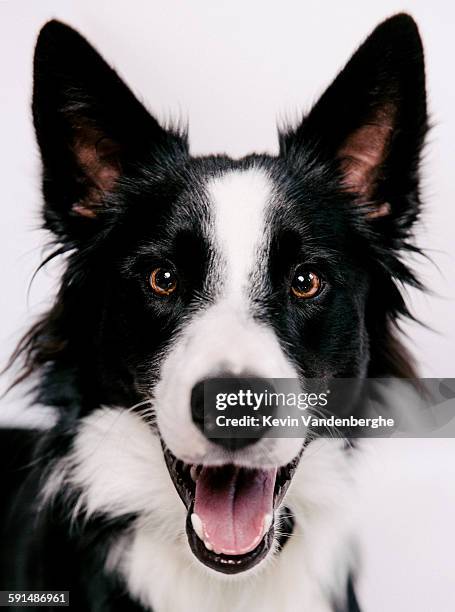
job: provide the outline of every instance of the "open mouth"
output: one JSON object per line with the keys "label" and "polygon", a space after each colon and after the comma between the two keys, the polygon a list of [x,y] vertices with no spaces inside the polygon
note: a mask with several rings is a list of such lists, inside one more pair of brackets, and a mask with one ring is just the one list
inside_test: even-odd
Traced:
{"label": "open mouth", "polygon": [[270,549],[274,540],[275,512],[280,505],[288,488],[300,458],[300,454],[286,466],[267,469],[245,468],[229,464],[217,467],[190,465],[178,460],[168,449],[164,448],[165,460],[172,480],[187,510],[186,531],[191,550],[201,563],[217,571],[229,574],[239,573],[253,567],[265,557]]}

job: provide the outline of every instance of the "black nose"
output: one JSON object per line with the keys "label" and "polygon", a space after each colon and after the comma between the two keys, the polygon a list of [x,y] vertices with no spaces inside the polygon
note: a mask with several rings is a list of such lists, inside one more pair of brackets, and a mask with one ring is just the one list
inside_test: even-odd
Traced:
{"label": "black nose", "polygon": [[[196,383],[191,392],[191,412],[193,421],[206,437],[214,443],[228,450],[232,451],[244,448],[255,443],[264,436],[270,426],[264,422],[263,417],[274,416],[276,412],[276,407],[269,395],[277,392],[270,381],[262,378],[247,376],[243,377],[224,375],[221,377],[204,379]],[[232,398],[238,398],[237,406],[231,398],[230,405],[223,401],[224,408],[220,408],[220,397],[226,400],[228,396]],[[257,408],[259,394],[267,394],[267,401],[262,400]],[[227,419],[237,419],[237,423],[244,417],[241,425],[225,423],[233,423]]]}

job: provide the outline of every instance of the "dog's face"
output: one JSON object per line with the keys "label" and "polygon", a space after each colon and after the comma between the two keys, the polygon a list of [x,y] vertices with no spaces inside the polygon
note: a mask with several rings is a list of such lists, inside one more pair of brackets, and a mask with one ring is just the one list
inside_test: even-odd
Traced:
{"label": "dog's face", "polygon": [[281,135],[278,156],[254,155],[235,161],[223,156],[199,158],[190,156],[185,136],[162,128],[97,54],[76,32],[52,21],[42,30],[35,55],[34,119],[44,167],[45,223],[71,255],[54,315],[54,330],[65,342],[55,366],[72,392],[76,384],[80,400],[78,415],[84,417],[101,405],[134,407],[162,443],[169,474],[188,511],[187,531],[192,551],[207,566],[230,573],[246,570],[264,558],[274,542],[274,524],[303,447],[303,439],[263,439],[239,446],[207,439],[197,419],[198,387],[213,377],[309,378],[355,377],[391,373],[385,352],[389,321],[403,306],[394,280],[410,280],[398,257],[417,212],[417,168],[426,122],[422,51],[415,25],[407,16],[399,16],[380,26],[369,38],[299,126]]}

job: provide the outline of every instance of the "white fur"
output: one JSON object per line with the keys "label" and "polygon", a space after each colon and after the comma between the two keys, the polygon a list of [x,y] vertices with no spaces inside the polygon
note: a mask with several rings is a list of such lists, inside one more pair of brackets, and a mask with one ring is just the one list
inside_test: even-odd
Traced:
{"label": "white fur", "polygon": [[[209,223],[205,231],[215,253],[215,264],[206,282],[207,289],[215,294],[215,302],[196,312],[186,324],[161,364],[160,379],[154,391],[154,406],[161,435],[172,453],[188,463],[224,463],[229,459],[220,447],[209,442],[192,422],[190,410],[191,390],[196,383],[208,377],[223,373],[239,374],[247,372],[263,378],[297,378],[297,372],[284,352],[272,328],[260,323],[254,316],[252,294],[260,289],[260,282],[265,272],[268,250],[267,212],[273,201],[273,186],[263,170],[255,169],[231,171],[211,180],[206,189],[211,206]],[[297,453],[303,441],[296,439],[268,439],[236,454],[235,462],[242,465],[282,465],[289,462]]]}
{"label": "white fur", "polygon": [[138,513],[139,517],[132,529],[112,546],[106,565],[107,571],[116,572],[124,578],[130,594],[155,612],[246,612],[251,610],[293,612],[329,612],[331,599],[343,591],[346,569],[349,564],[349,515],[345,506],[349,497],[349,456],[344,452],[340,441],[326,440],[311,443],[305,451],[284,503],[294,514],[296,521],[294,533],[282,551],[276,555],[272,553],[258,566],[249,572],[231,577],[213,571],[200,564],[190,551],[185,532],[186,511],[169,477],[157,436],[153,434],[148,424],[137,414],[121,409],[102,408],[82,420],[71,452],[56,468],[48,483],[47,496],[60,487],[76,487],[82,490],[80,501],[75,511],[88,515],[98,511],[114,517],[127,513]]}
{"label": "white fur", "polygon": [[230,301],[243,311],[248,309],[248,295],[253,281],[252,277],[266,262],[263,255],[268,243],[268,233],[266,223],[266,211],[272,200],[273,186],[264,172],[256,168],[245,171],[232,171],[215,178],[209,182],[207,189],[213,209],[215,240],[222,258],[222,298]]}

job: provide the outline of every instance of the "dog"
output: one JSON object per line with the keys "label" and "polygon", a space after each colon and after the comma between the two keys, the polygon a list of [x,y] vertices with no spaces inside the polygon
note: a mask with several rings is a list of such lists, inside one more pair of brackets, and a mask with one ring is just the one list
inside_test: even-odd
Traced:
{"label": "dog", "polygon": [[33,118],[41,156],[44,227],[52,234],[54,248],[46,261],[59,256],[66,264],[55,303],[21,340],[11,360],[22,363],[18,381],[33,380],[33,402],[56,409],[56,424],[45,431],[2,429],[1,589],[68,590],[72,609],[83,611],[271,611],[352,612],[360,610],[355,592],[356,560],[352,472],[361,452],[343,439],[257,437],[234,443],[228,438],[210,439],[200,421],[200,386],[212,378],[324,380],[414,376],[414,364],[398,338],[396,322],[409,314],[399,287],[420,284],[402,258],[415,248],[411,233],[420,211],[419,164],[427,128],[424,58],[418,28],[410,16],[401,13],[379,24],[300,123],[280,130],[278,155],[252,154],[236,161],[224,155],[192,157],[184,129],[160,125],[102,58],[74,29],[53,20],[40,31],[34,58]]}

